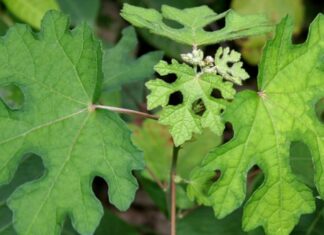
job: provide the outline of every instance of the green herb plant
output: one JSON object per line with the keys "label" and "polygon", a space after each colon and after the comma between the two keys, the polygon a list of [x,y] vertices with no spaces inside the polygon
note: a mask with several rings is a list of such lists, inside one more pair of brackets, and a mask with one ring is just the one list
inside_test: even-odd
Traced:
{"label": "green herb plant", "polygon": [[[153,68],[160,77],[175,75],[175,81],[167,82],[160,78],[148,81],[146,85],[150,93],[147,97],[148,110],[161,109],[157,114],[153,114],[102,104],[101,97],[103,90],[118,90],[122,82],[129,80],[131,76],[140,77],[144,74],[140,68],[145,67],[152,69],[152,61],[157,61],[162,57],[160,52],[151,53],[136,60],[128,57],[126,48],[135,46],[133,41],[122,40],[115,50],[103,51],[101,44],[87,24],[82,24],[70,31],[67,16],[55,11],[49,11],[44,18],[39,33],[34,33],[27,25],[14,25],[0,41],[0,87],[14,86],[20,89],[23,102],[22,107],[12,107],[2,92],[0,106],[0,184],[7,184],[12,180],[24,154],[33,153],[41,157],[46,172],[39,178],[22,184],[0,206],[7,205],[13,213],[13,219],[8,224],[0,225],[0,234],[11,234],[15,231],[19,235],[46,235],[62,234],[66,219],[70,219],[74,230],[81,234],[93,234],[98,226],[104,211],[92,190],[91,184],[95,176],[101,176],[109,185],[109,201],[120,210],[128,210],[139,184],[132,172],[144,169],[145,164],[141,150],[132,143],[130,130],[117,113],[137,115],[154,120],[167,127],[172,137],[173,148],[168,185],[158,184],[168,193],[169,211],[171,224],[170,235],[176,235],[177,199],[177,183],[187,183],[186,194],[192,201],[213,208],[216,218],[223,218],[244,204],[242,226],[246,232],[262,226],[267,235],[289,235],[301,216],[315,211],[315,197],[324,198],[324,126],[316,114],[315,107],[324,95],[324,17],[320,14],[311,24],[307,41],[295,46],[291,41],[293,25],[289,17],[283,18],[276,28],[274,38],[266,44],[259,67],[257,91],[247,90],[236,93],[236,88],[242,85],[249,75],[244,69],[240,53],[228,47],[220,47],[211,55],[205,55],[204,47],[244,37],[272,32],[274,28],[263,15],[252,15],[242,16],[231,10],[218,14],[205,6],[183,9],[163,6],[161,12],[125,4],[121,16],[135,26],[147,29],[153,33],[192,47],[192,51],[180,55],[181,61],[173,59],[169,62],[161,60]],[[186,144],[193,141],[194,135],[203,134],[207,129],[219,136],[223,134],[226,122],[233,124],[234,136],[228,143],[209,150],[207,156],[195,168],[185,180],[177,174],[177,159]],[[290,144],[294,141],[302,141],[309,147],[314,164],[316,192],[312,192],[292,171],[289,156]],[[258,166],[264,174],[264,180],[246,201],[247,174],[253,166]],[[206,31],[204,27],[225,17],[225,27],[212,32]],[[134,34],[133,29],[126,29],[124,35]],[[103,61],[111,66],[103,68]]]}

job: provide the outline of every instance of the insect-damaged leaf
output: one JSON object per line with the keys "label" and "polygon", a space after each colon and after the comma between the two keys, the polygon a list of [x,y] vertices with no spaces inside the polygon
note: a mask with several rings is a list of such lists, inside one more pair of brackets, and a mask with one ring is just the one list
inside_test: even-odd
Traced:
{"label": "insect-damaged leaf", "polygon": [[[163,5],[160,13],[156,10],[133,6],[125,3],[121,13],[123,18],[124,18],[135,26],[149,29],[152,33],[164,36],[182,44],[195,45],[197,46],[202,45],[214,44],[222,41],[235,39],[252,35],[260,34],[271,31],[273,28],[270,22],[262,15],[254,15],[242,16],[231,10],[218,14],[208,7],[204,6],[183,9],[183,10],[172,7],[171,6]],[[225,17],[225,28],[211,32],[204,31],[204,27],[224,17]],[[171,20],[176,22],[181,27],[174,27],[164,22],[164,20]]]}
{"label": "insect-damaged leaf", "polygon": [[[177,78],[174,83],[167,83],[161,79],[158,79],[147,82],[146,85],[151,92],[148,97],[148,109],[153,109],[159,106],[163,107],[160,117],[159,122],[170,127],[170,132],[173,138],[175,145],[178,146],[182,144],[186,141],[192,138],[193,133],[201,133],[204,128],[208,128],[218,135],[221,135],[224,129],[224,124],[220,116],[227,104],[228,100],[234,97],[235,92],[232,82],[224,81],[222,77],[212,73],[196,73],[194,69],[185,63],[181,64],[173,59],[171,64],[161,60],[155,67],[155,70],[162,76],[171,74],[175,74]],[[170,96],[178,92],[182,97],[182,101],[176,105],[169,105]],[[215,98],[211,95],[214,89],[220,92],[223,97]]]}
{"label": "insect-damaged leaf", "polygon": [[49,12],[44,19],[41,32],[34,35],[29,27],[22,25],[13,26],[0,42],[0,87],[12,83],[19,86],[24,95],[24,103],[21,109],[12,111],[0,101],[0,184],[8,183],[12,178],[24,153],[32,152],[41,156],[46,172],[40,179],[24,184],[16,190],[7,202],[14,215],[14,226],[18,234],[59,234],[66,217],[70,218],[75,229],[81,234],[92,234],[99,223],[103,212],[102,206],[92,191],[92,181],[95,176],[101,176],[109,183],[109,200],[121,210],[128,209],[138,185],[131,171],[143,168],[142,156],[130,141],[130,133],[125,124],[116,114],[93,109],[92,105],[100,94],[102,76],[101,67],[101,46],[86,24],[69,31],[67,18],[56,12]]}
{"label": "insect-damaged leaf", "polygon": [[[262,170],[265,176],[264,183],[254,192],[245,205],[243,219],[243,229],[250,230],[262,225],[268,235],[286,235],[291,232],[302,214],[310,213],[315,209],[314,197],[311,190],[293,174],[290,164],[289,153],[290,143],[294,141],[301,141],[307,144],[312,155],[315,171],[315,184],[321,197],[324,198],[324,127],[315,113],[315,105],[324,95],[324,72],[322,59],[324,51],[324,16],[321,14],[315,19],[310,28],[309,37],[305,43],[298,45],[291,44],[292,23],[289,18],[285,18],[277,28],[275,38],[267,44],[263,56],[258,77],[258,84],[259,92],[248,91],[240,92],[235,99],[228,107],[225,112],[225,119],[233,124],[235,136],[231,141],[211,152],[199,167],[193,173],[188,193],[192,198],[196,198],[202,204],[212,206],[217,217],[222,218],[237,208],[243,203],[246,193],[246,174],[253,165],[258,165]],[[221,171],[221,177],[215,182],[211,180],[216,169]]]}

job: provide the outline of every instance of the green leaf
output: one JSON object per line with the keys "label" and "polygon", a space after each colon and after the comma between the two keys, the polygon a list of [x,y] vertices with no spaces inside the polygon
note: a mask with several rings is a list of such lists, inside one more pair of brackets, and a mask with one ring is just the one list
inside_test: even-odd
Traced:
{"label": "green leaf", "polygon": [[88,23],[92,26],[94,26],[100,7],[100,0],[57,0],[58,3],[63,12],[67,14],[71,17],[72,24],[75,25],[79,24],[84,21]]}
{"label": "green leaf", "polygon": [[205,207],[201,207],[193,211],[188,215],[182,219],[178,219],[177,224],[177,235],[214,235],[218,234],[223,235],[241,235],[245,234],[240,227],[240,223],[241,219],[242,211],[237,211],[230,216],[224,219],[220,220],[215,220],[213,213],[211,209]]}
{"label": "green leaf", "polygon": [[[143,39],[155,48],[161,50],[169,57],[177,59],[180,59],[180,54],[191,50],[190,46],[177,43],[170,39],[162,36],[152,34],[146,29],[139,29],[137,31]],[[133,5],[140,6],[145,8],[149,8],[160,9],[161,5],[165,4],[171,6],[179,8],[191,7],[202,4],[200,0],[179,1],[169,0],[151,0],[147,1],[137,0],[123,0],[122,3],[127,3]]]}
{"label": "green leaf", "polygon": [[2,2],[4,3],[9,10],[9,11],[22,20],[37,29],[39,29],[41,25],[41,21],[45,14],[48,10],[58,10],[59,8],[55,0],[27,0],[29,1],[21,0],[3,0]]}
{"label": "green leaf", "polygon": [[[218,135],[222,135],[224,124],[219,115],[224,111],[228,100],[234,97],[235,91],[231,82],[223,81],[222,77],[211,73],[196,73],[194,69],[186,64],[181,64],[173,59],[171,65],[164,61],[161,61],[155,66],[155,70],[162,76],[173,74],[177,75],[177,80],[173,83],[167,83],[160,79],[153,80],[146,83],[147,87],[151,92],[147,98],[148,105],[148,109],[153,109],[159,106],[163,107],[160,117],[159,122],[170,127],[170,132],[174,140],[175,145],[178,146],[191,139],[193,133],[202,133],[203,128],[208,128]],[[182,97],[182,103],[175,105],[169,105],[170,96],[176,92],[180,92]],[[214,89],[221,92],[222,98],[215,98],[211,95]]]}
{"label": "green leaf", "polygon": [[[224,49],[221,46],[217,51],[215,55],[215,65],[217,72],[221,75],[226,79],[235,83],[239,85],[242,85],[242,80],[245,80],[249,78],[249,76],[247,72],[242,68],[243,63],[241,61],[240,63],[241,55],[241,54],[233,50],[230,51],[228,47]],[[229,64],[233,64],[230,67]]]}
{"label": "green leaf", "polygon": [[17,173],[11,183],[7,185],[0,188],[0,235],[11,235],[16,234],[12,225],[12,213],[6,205],[6,201],[15,189],[22,184],[40,177],[43,170],[41,160],[35,156],[31,155],[24,156],[24,158],[17,171]]}
{"label": "green leaf", "polygon": [[[17,187],[27,182],[38,178],[42,175],[43,169],[42,163],[40,158],[32,154],[28,154],[22,161],[16,173],[14,178],[9,185],[4,186],[0,188],[0,235],[12,235],[16,234],[13,227],[12,221],[12,213],[6,205],[6,201],[7,199]],[[107,234],[112,235],[116,234],[117,235],[121,233],[123,234],[132,235],[138,234],[135,229],[120,219],[115,215],[107,210],[106,209],[101,222],[94,235],[105,235]],[[69,221],[65,222],[62,232],[62,235],[70,235],[74,234],[77,235]]]}
{"label": "green leaf", "polygon": [[291,143],[290,152],[290,161],[292,169],[292,170],[302,182],[311,187],[314,187],[314,171],[312,159],[311,154],[308,148],[304,143],[300,142],[293,142]]}
{"label": "green leaf", "polygon": [[136,231],[136,229],[122,220],[118,216],[107,210],[105,210],[105,213],[101,222],[101,223],[95,233],[95,235],[139,235],[140,233]]}
{"label": "green leaf", "polygon": [[24,105],[18,112],[10,110],[0,102],[0,183],[4,184],[10,182],[24,153],[34,152],[41,157],[46,171],[40,179],[26,183],[17,189],[8,200],[8,204],[14,215],[14,226],[18,234],[59,234],[66,217],[70,218],[76,231],[81,234],[92,234],[98,225],[103,213],[102,207],[92,191],[91,183],[95,176],[101,176],[109,183],[109,200],[120,210],[128,209],[138,185],[131,171],[143,168],[142,156],[130,141],[130,133],[125,124],[116,114],[93,109],[93,104],[99,95],[102,77],[101,66],[101,45],[93,35],[89,27],[84,24],[70,32],[68,28],[68,19],[61,14],[51,11],[44,17],[41,33],[34,35],[29,27],[22,25],[13,26],[0,44],[0,85],[17,84],[24,93]]}
{"label": "green leaf", "polygon": [[[294,21],[294,34],[299,34],[304,26],[304,18],[305,6],[302,0],[282,0],[278,1],[258,0],[232,0],[231,3],[231,8],[242,15],[246,15],[256,13],[264,14],[268,16],[269,20],[275,24],[279,23],[280,20],[287,15],[293,17]],[[257,64],[260,60],[262,52],[264,45],[269,38],[271,38],[271,34],[248,38],[241,41],[236,42],[242,47],[241,51],[243,58],[251,64]]]}
{"label": "green leaf", "polygon": [[[212,206],[217,217],[222,218],[240,206],[244,202],[246,191],[246,174],[253,165],[258,165],[262,170],[265,176],[263,184],[254,192],[245,205],[243,220],[243,230],[251,230],[262,225],[268,235],[288,235],[299,220],[300,215],[310,213],[315,209],[314,198],[311,191],[292,171],[289,157],[290,143],[296,141],[301,141],[309,147],[314,164],[315,172],[315,183],[320,196],[324,196],[324,177],[322,173],[324,168],[324,127],[316,115],[315,108],[316,102],[322,98],[324,93],[324,71],[318,63],[320,57],[324,52],[324,15],[319,15],[311,25],[308,39],[304,44],[296,45],[291,44],[292,24],[290,18],[285,18],[277,28],[275,38],[266,45],[259,71],[258,82],[259,92],[249,91],[240,92],[235,99],[227,108],[224,115],[225,119],[233,124],[235,136],[232,140],[209,154],[200,167],[196,169],[192,176],[192,181],[188,189],[188,193],[191,198],[195,198],[202,204]],[[217,169],[221,171],[221,177],[216,183],[211,180]]]}
{"label": "green leaf", "polygon": [[133,53],[135,49],[138,42],[136,36],[134,28],[128,27],[122,31],[123,36],[116,46],[112,48],[105,51],[103,59],[104,87],[106,89],[113,89],[120,88],[121,85],[124,84],[137,81],[146,79],[151,77],[154,72],[153,67],[162,57],[163,53],[159,51],[150,52],[142,56],[135,60]]}
{"label": "green leaf", "polygon": [[153,47],[163,51],[165,55],[171,58],[177,59],[181,59],[180,56],[181,53],[184,53],[191,50],[191,47],[187,45],[177,43],[168,38],[150,33],[149,30],[145,29],[139,29],[138,32],[144,40],[148,42]]}
{"label": "green leaf", "polygon": [[[207,6],[188,8],[182,10],[165,5],[162,6],[161,10],[162,14],[153,9],[147,9],[126,4],[125,3],[121,13],[121,16],[135,26],[149,29],[152,33],[164,36],[180,43],[199,46],[200,45],[214,44],[222,41],[235,39],[252,35],[260,34],[271,31],[272,27],[263,15],[251,15],[242,17],[233,11],[229,10],[221,14],[217,14]],[[213,32],[208,32],[203,29],[206,25],[225,17],[225,26],[223,29]],[[180,25],[180,29],[179,27],[170,26],[164,22],[166,20],[170,20]]]}

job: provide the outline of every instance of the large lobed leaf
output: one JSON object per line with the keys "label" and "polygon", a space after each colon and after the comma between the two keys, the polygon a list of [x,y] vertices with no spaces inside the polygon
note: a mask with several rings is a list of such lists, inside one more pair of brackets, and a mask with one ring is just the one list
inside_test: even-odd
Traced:
{"label": "large lobed leaf", "polygon": [[29,27],[21,25],[13,26],[0,42],[0,86],[5,86],[12,83],[20,87],[24,95],[24,104],[20,110],[12,111],[1,102],[0,109],[0,183],[4,184],[10,182],[24,153],[32,152],[41,156],[46,172],[40,179],[24,184],[15,191],[7,202],[14,215],[14,226],[18,234],[49,234],[59,234],[66,217],[70,218],[75,229],[81,234],[92,234],[99,223],[103,212],[102,207],[92,191],[92,181],[95,176],[101,176],[109,183],[109,200],[121,210],[127,209],[134,196],[138,184],[132,174],[132,170],[143,169],[142,156],[130,141],[130,134],[124,122],[114,113],[94,110],[92,105],[98,96],[101,88],[101,45],[94,37],[89,27],[85,25],[79,26],[72,31],[68,30],[68,20],[61,13],[49,12],[44,19],[41,32],[33,35]]}
{"label": "large lobed leaf", "polygon": [[[253,165],[258,165],[262,170],[265,176],[263,184],[254,192],[245,205],[243,219],[243,229],[250,230],[262,225],[268,235],[286,235],[290,233],[302,214],[311,213],[315,208],[314,197],[311,190],[294,175],[291,168],[289,156],[290,143],[294,141],[301,141],[307,144],[311,152],[315,170],[315,184],[321,197],[324,198],[324,128],[323,124],[316,115],[315,105],[324,95],[324,18],[321,13],[312,23],[307,41],[300,45],[292,45],[291,38],[293,25],[289,18],[285,18],[277,28],[275,38],[267,44],[261,64],[258,79],[259,92],[247,91],[239,93],[235,100],[225,111],[225,119],[233,124],[235,136],[231,141],[210,153],[199,168],[192,174],[192,180],[188,190],[189,195],[203,204],[212,206],[217,217],[222,218],[240,206],[244,202],[246,191],[246,174]],[[216,183],[212,180],[215,170],[221,170],[221,177]]]}
{"label": "large lobed leaf", "polygon": [[[135,26],[149,29],[152,33],[167,37],[179,43],[198,46],[201,45],[214,44],[222,41],[235,39],[252,35],[260,34],[271,31],[273,28],[267,19],[262,15],[251,15],[243,17],[231,10],[218,14],[208,7],[204,6],[188,8],[181,10],[167,5],[163,5],[160,13],[156,10],[133,6],[125,3],[121,13],[123,18],[124,18]],[[209,32],[203,29],[208,25],[224,17],[225,17],[225,27],[214,32]],[[175,21],[180,27],[169,26],[165,20]]]}

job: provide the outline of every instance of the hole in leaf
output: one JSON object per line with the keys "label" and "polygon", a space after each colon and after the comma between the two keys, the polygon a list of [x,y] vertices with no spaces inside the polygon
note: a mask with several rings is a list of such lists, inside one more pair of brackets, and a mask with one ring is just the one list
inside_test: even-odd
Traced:
{"label": "hole in leaf", "polygon": [[324,98],[321,99],[316,103],[315,108],[316,115],[320,122],[324,123]]}
{"label": "hole in leaf", "polygon": [[184,26],[178,22],[173,20],[163,18],[163,20],[162,20],[164,24],[172,28],[176,29],[180,29],[184,28]]}
{"label": "hole in leaf", "polygon": [[175,91],[177,92],[172,93],[169,98],[168,105],[173,105],[175,106],[183,103],[183,96],[181,92],[179,91]]}
{"label": "hole in leaf", "polygon": [[177,79],[177,78],[176,74],[169,74],[165,76],[160,76],[160,80],[161,79],[167,83],[171,84],[175,82]]}
{"label": "hole in leaf", "polygon": [[196,115],[201,116],[203,115],[206,110],[205,104],[204,103],[202,99],[201,98],[197,100],[192,103],[192,110]]}
{"label": "hole in leaf", "polygon": [[108,189],[108,185],[106,181],[102,178],[97,176],[93,179],[92,186],[92,188],[95,195],[101,202],[102,204],[107,205],[109,204],[108,193],[107,195]]}
{"label": "hole in leaf", "polygon": [[220,114],[222,114],[225,110],[222,108],[220,110]]}
{"label": "hole in leaf", "polygon": [[256,189],[260,187],[264,180],[264,176],[263,172],[259,166],[255,165],[253,166],[252,166],[248,172],[247,176],[248,188],[248,193],[251,194]]}
{"label": "hole in leaf", "polygon": [[210,96],[214,98],[221,99],[223,99],[223,97],[220,90],[216,88],[214,88],[211,93]]}
{"label": "hole in leaf", "polygon": [[291,143],[290,148],[290,163],[293,173],[303,182],[311,187],[315,186],[314,185],[314,170],[312,161],[312,157],[309,149],[307,145],[304,143],[300,141],[295,141]]}
{"label": "hole in leaf", "polygon": [[221,175],[222,175],[220,170],[218,168],[216,171],[215,169],[215,174],[212,178],[211,181],[215,183],[216,182],[220,179]]}
{"label": "hole in leaf", "polygon": [[7,107],[12,110],[18,110],[22,108],[24,101],[24,95],[22,91],[17,85],[11,84],[10,85],[2,86],[0,88],[0,98]]}
{"label": "hole in leaf", "polygon": [[229,61],[226,63],[229,68],[230,68],[235,64],[233,62]]}
{"label": "hole in leaf", "polygon": [[209,32],[213,32],[221,29],[225,27],[225,18],[225,17],[218,20],[215,22],[209,24],[204,27],[203,26],[204,31]]}
{"label": "hole in leaf", "polygon": [[309,31],[308,27],[306,27],[299,33],[294,33],[294,34],[291,40],[292,40],[292,43],[296,45],[297,44],[301,44],[305,42],[308,36],[309,32]]}
{"label": "hole in leaf", "polygon": [[227,122],[225,124],[225,128],[223,138],[223,143],[227,143],[228,142],[233,138],[234,134],[233,127],[231,123]]}

